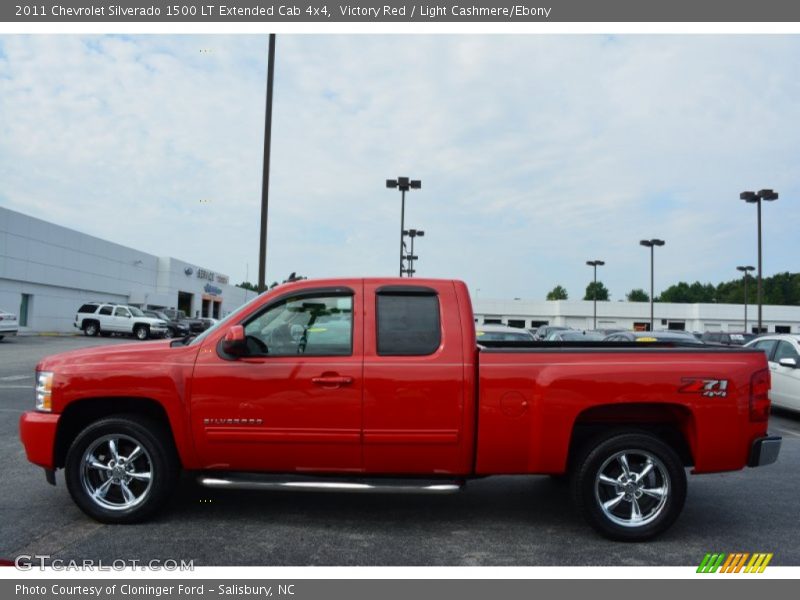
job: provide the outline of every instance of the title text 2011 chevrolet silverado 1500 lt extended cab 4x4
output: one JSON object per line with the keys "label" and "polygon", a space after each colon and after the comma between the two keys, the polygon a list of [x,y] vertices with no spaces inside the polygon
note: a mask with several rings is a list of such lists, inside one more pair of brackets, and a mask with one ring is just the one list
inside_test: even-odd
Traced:
{"label": "title text 2011 chevrolet silverado 1500 lt extended cab 4x4", "polygon": [[61,467],[71,496],[85,513],[103,522],[134,522],[148,517],[169,498],[180,469],[196,472],[201,485],[219,488],[450,492],[472,478],[501,474],[569,474],[573,499],[589,523],[609,538],[643,540],[667,529],[680,513],[686,495],[686,467],[699,474],[774,463],[782,440],[767,435],[770,377],[764,353],[746,349],[595,343],[477,345],[468,287],[458,280],[338,279],[288,283],[259,296],[199,337],[71,351],[44,359],[37,365],[37,409],[21,416],[20,432],[29,460],[45,468],[49,482]]}

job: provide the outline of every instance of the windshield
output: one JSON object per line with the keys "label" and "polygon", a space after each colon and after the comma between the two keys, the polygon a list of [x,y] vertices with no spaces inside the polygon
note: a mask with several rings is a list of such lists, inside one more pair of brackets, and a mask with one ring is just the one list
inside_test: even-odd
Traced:
{"label": "windshield", "polygon": [[155,312],[156,317],[163,320],[170,320],[164,313],[160,312]]}
{"label": "windshield", "polygon": [[138,317],[142,317],[146,315],[139,309],[135,307],[130,306],[128,308],[132,315]]}
{"label": "windshield", "polygon": [[260,295],[257,294],[256,296],[223,319],[214,324],[191,340],[188,345],[194,345],[198,343],[206,337],[212,332],[221,327],[225,326],[236,319],[241,313],[247,309],[258,300],[260,299]]}

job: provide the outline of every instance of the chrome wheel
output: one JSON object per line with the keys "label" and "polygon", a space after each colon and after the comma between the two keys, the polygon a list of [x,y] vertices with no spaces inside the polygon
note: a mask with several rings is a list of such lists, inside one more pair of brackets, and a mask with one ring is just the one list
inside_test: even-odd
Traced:
{"label": "chrome wheel", "polygon": [[82,487],[92,502],[105,509],[118,511],[131,509],[144,501],[150,493],[154,474],[152,460],[147,450],[133,438],[125,435],[107,435],[97,439],[88,446],[83,455],[81,462],[80,479]]}
{"label": "chrome wheel", "polygon": [[138,326],[135,332],[135,336],[140,340],[146,340],[148,336],[148,332],[147,328],[143,326]]}
{"label": "chrome wheel", "polygon": [[620,526],[632,528],[642,527],[656,520],[665,509],[670,493],[670,477],[664,464],[652,453],[642,450],[631,449],[618,452],[609,457],[598,470],[594,484],[595,498],[601,510],[607,519]]}

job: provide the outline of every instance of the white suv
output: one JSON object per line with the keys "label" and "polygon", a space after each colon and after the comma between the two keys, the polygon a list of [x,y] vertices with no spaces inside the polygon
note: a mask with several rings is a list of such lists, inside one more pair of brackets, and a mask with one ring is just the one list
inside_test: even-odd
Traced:
{"label": "white suv", "polygon": [[13,336],[18,334],[18,323],[16,315],[7,312],[0,308],[0,341],[6,336]]}
{"label": "white suv", "polygon": [[148,317],[138,308],[124,305],[105,303],[90,302],[83,305],[78,310],[73,325],[84,332],[88,336],[94,336],[99,335],[108,336],[114,333],[133,335],[140,340],[145,340],[151,337],[163,337],[168,330],[167,323],[159,319]]}

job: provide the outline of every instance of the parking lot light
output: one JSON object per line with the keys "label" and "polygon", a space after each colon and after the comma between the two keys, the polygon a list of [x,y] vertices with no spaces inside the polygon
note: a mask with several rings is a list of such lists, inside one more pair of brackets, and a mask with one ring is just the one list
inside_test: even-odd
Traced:
{"label": "parking lot light", "polygon": [[762,201],[773,201],[778,199],[779,194],[771,189],[762,189],[757,192],[749,191],[740,192],[740,199],[748,203],[757,204],[757,210],[758,261],[757,278],[757,290],[758,320],[757,329],[758,333],[762,333],[762,237],[761,214],[761,205]]}
{"label": "parking lot light", "polygon": [[409,277],[413,277],[415,270],[412,263],[419,258],[414,253],[414,241],[416,237],[424,237],[425,233],[423,230],[409,229],[410,230],[404,230],[403,234],[411,238],[410,247],[410,254],[406,256],[408,263],[408,267],[406,272],[409,274]]}
{"label": "parking lot light", "polygon": [[401,192],[401,198],[400,251],[400,255],[399,276],[402,277],[404,270],[404,233],[405,193],[413,189],[421,189],[421,180],[411,180],[407,177],[399,177],[396,179],[386,179],[386,188],[398,188]]}
{"label": "parking lot light", "polygon": [[601,260],[594,260],[592,261],[587,261],[586,264],[593,267],[594,272],[593,283],[593,329],[597,329],[597,289],[596,285],[597,281],[597,266],[602,266],[606,263]]}
{"label": "parking lot light", "polygon": [[666,241],[654,238],[649,240],[641,240],[640,245],[650,248],[651,261],[650,262],[650,331],[654,331],[654,252],[654,248],[657,246],[664,246]]}
{"label": "parking lot light", "polygon": [[748,273],[756,269],[752,266],[736,266],[737,270],[743,272],[744,284],[744,332],[747,333],[748,329],[747,330],[748,325],[747,321],[748,317],[747,315],[748,301],[747,285],[748,277]]}

